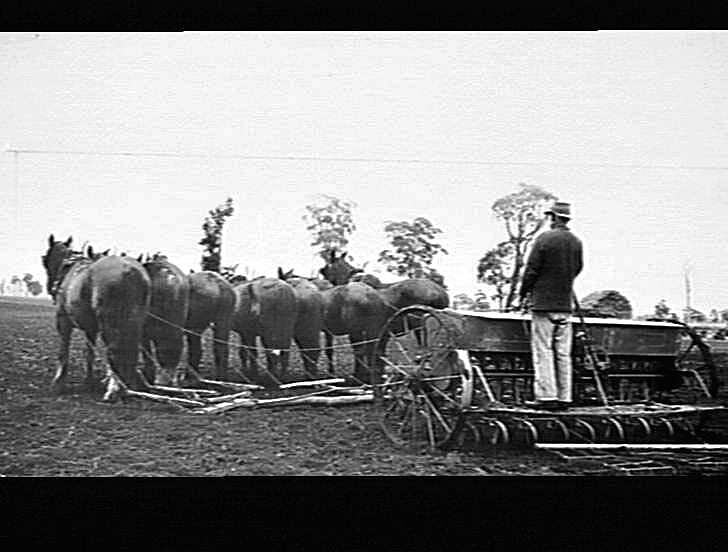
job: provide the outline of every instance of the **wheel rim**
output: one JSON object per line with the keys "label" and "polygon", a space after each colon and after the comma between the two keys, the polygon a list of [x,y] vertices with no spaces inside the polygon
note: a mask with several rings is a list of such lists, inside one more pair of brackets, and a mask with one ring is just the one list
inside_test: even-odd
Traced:
{"label": "wheel rim", "polygon": [[464,389],[462,367],[453,348],[451,332],[441,315],[429,308],[409,307],[400,311],[388,321],[380,337],[379,357],[383,367],[378,406],[381,410],[381,425],[385,434],[395,444],[400,446],[428,444],[430,449],[439,447],[450,441],[456,428],[457,415],[461,409]]}

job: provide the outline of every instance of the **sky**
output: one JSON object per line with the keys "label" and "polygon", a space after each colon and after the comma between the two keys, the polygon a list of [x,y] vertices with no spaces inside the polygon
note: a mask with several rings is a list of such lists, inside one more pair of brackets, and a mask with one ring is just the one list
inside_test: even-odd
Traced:
{"label": "sky", "polygon": [[691,306],[703,310],[728,308],[726,239],[728,228],[728,34],[724,32],[467,32],[0,33],[0,198],[0,279],[29,272],[45,283],[41,259],[49,235],[132,254],[161,251],[185,271],[199,269],[201,226],[207,211],[232,196],[236,211],[224,227],[222,264],[239,264],[238,271],[275,276],[278,265],[308,275],[321,267],[302,219],[306,204],[327,193],[354,202],[355,231],[348,246],[356,264],[376,273],[378,252],[387,247],[385,222],[425,217],[442,230],[439,241],[450,253],[434,259],[452,294],[475,291],[477,259],[506,237],[503,225],[491,213],[492,202],[524,183],[538,185],[573,205],[571,229],[583,241],[585,268],[574,284],[579,298],[595,290],[616,289],[629,299],[636,314],[649,313],[662,298],[676,311],[685,306],[685,267],[690,266]]}

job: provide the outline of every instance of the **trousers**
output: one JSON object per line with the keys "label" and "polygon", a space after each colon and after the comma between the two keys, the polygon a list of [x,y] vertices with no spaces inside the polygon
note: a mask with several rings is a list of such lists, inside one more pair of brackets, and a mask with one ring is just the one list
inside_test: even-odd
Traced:
{"label": "trousers", "polygon": [[556,400],[564,402],[572,402],[572,364],[571,359],[572,337],[572,328],[569,319],[571,314],[564,312],[532,312],[531,337],[531,346],[535,376],[534,381],[534,400],[539,401],[545,401]]}

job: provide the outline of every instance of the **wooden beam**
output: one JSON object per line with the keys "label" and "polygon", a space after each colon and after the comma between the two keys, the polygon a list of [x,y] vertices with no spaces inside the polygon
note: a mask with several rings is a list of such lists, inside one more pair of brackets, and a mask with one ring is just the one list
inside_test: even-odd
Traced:
{"label": "wooden beam", "polygon": [[310,387],[323,385],[327,385],[339,383],[345,383],[346,380],[342,378],[332,378],[328,379],[315,380],[307,381],[303,381],[279,385],[279,389],[289,389],[303,387]]}

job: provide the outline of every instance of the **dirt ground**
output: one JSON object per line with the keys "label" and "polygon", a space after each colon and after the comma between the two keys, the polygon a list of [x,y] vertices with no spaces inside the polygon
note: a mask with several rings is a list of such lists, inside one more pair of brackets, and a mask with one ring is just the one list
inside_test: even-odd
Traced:
{"label": "dirt ground", "polygon": [[[259,475],[578,475],[585,471],[545,452],[502,450],[485,453],[405,451],[396,449],[378,429],[374,409],[369,404],[331,407],[308,406],[234,410],[212,415],[192,415],[164,405],[132,399],[112,404],[101,402],[102,390],[84,388],[84,347],[80,331],[73,334],[67,392],[57,397],[48,391],[55,367],[59,344],[54,325],[54,307],[45,299],[0,298],[0,476],[210,476]],[[350,371],[351,355],[341,349],[336,355],[343,372]],[[212,374],[212,356],[207,343],[203,359],[203,373]],[[299,357],[294,351],[292,371],[301,370]],[[231,355],[231,363],[239,365],[236,355]],[[101,371],[103,361],[97,359],[97,370]]]}

